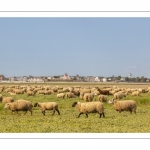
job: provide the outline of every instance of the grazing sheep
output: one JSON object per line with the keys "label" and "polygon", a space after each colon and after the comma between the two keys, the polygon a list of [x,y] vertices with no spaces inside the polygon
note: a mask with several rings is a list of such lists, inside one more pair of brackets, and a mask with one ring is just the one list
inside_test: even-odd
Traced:
{"label": "grazing sheep", "polygon": [[74,102],[72,105],[72,107],[76,107],[79,111],[80,112],[77,118],[79,118],[81,114],[86,114],[86,117],[88,117],[88,113],[99,113],[100,115],[100,119],[103,114],[103,118],[104,116],[105,118],[104,111],[103,103],[99,102],[87,102],[83,103],[79,102]]}
{"label": "grazing sheep", "polygon": [[14,98],[12,97],[5,97],[2,99],[2,103],[9,103],[14,102]]}
{"label": "grazing sheep", "polygon": [[83,97],[84,101],[89,102],[93,100],[94,98],[94,93],[85,93]]}
{"label": "grazing sheep", "polygon": [[19,99],[20,100],[16,100],[15,102],[10,103],[6,103],[4,107],[5,110],[6,108],[12,110],[12,112],[15,112],[16,111],[18,115],[21,115],[17,112],[20,111],[25,111],[24,115],[28,112],[26,111],[30,111],[32,116],[32,109],[33,106],[31,102],[27,100]]}
{"label": "grazing sheep", "polygon": [[44,95],[51,95],[51,91],[48,90],[44,92]]}
{"label": "grazing sheep", "polygon": [[15,89],[14,92],[16,94],[24,94],[24,91],[21,89]]}
{"label": "grazing sheep", "polygon": [[66,98],[70,98],[68,99],[72,98],[74,98],[77,97],[73,94],[75,93],[69,92],[66,93]]}
{"label": "grazing sheep", "polygon": [[57,98],[63,98],[64,100],[65,94],[63,93],[59,93],[58,95],[57,93]]}
{"label": "grazing sheep", "polygon": [[80,95],[80,91],[76,89],[75,89],[71,92],[75,94],[74,95],[79,97]]}
{"label": "grazing sheep", "polygon": [[133,91],[131,95],[134,96],[140,96],[140,92],[138,91],[134,91],[134,93]]}
{"label": "grazing sheep", "polygon": [[136,110],[137,106],[136,105],[136,101],[132,100],[123,100],[119,101],[112,99],[111,100],[110,99],[108,103],[111,104],[113,104],[115,110],[120,112],[118,113],[121,113],[121,111],[130,111],[131,115],[133,111],[136,115]]}
{"label": "grazing sheep", "polygon": [[41,102],[43,103],[38,102],[34,104],[34,107],[40,107],[44,116],[45,116],[45,110],[53,110],[52,116],[53,114],[54,116],[55,111],[59,112],[58,113],[59,116],[60,114],[60,113],[58,109],[58,103],[54,102]]}
{"label": "grazing sheep", "polygon": [[121,92],[118,92],[114,94],[114,99],[119,99],[119,100],[123,98],[124,97],[126,97],[126,94]]}
{"label": "grazing sheep", "polygon": [[33,91],[27,91],[27,96],[34,96],[35,94],[35,92]]}
{"label": "grazing sheep", "polygon": [[107,102],[107,97],[104,95],[100,94],[98,97],[98,101],[103,102]]}

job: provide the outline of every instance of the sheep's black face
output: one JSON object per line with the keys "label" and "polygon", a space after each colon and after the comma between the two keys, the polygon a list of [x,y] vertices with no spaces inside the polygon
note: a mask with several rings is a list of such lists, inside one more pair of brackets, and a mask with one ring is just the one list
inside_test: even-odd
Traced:
{"label": "sheep's black face", "polygon": [[75,107],[77,103],[78,102],[74,102],[72,105],[72,107]]}
{"label": "sheep's black face", "polygon": [[37,107],[38,103],[36,103],[35,102],[34,107]]}

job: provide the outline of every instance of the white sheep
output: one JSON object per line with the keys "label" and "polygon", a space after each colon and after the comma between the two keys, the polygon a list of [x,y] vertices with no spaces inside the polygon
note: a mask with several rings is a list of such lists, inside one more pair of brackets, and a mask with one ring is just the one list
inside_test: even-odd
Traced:
{"label": "white sheep", "polygon": [[131,115],[133,111],[135,114],[136,112],[136,107],[137,109],[136,101],[132,100],[123,100],[119,101],[113,99],[109,100],[108,104],[109,102],[109,104],[113,104],[115,110],[120,112],[118,113],[121,113],[121,111],[130,111]]}
{"label": "white sheep", "polygon": [[53,110],[52,116],[53,114],[54,116],[55,111],[59,112],[58,113],[59,116],[60,114],[60,113],[58,109],[58,103],[54,102],[45,102],[39,103],[41,102],[36,102],[34,105],[34,107],[40,107],[44,116],[45,116],[45,111],[48,110]]}
{"label": "white sheep", "polygon": [[57,93],[57,98],[64,98],[65,96],[65,94],[63,93],[59,93],[58,95]]}
{"label": "white sheep", "polygon": [[118,92],[114,94],[114,99],[119,99],[119,100],[123,98],[124,97],[126,97],[126,94],[121,92]]}
{"label": "white sheep", "polygon": [[12,110],[12,112],[15,112],[16,111],[18,115],[21,115],[17,112],[20,111],[25,111],[24,115],[28,112],[26,111],[30,111],[32,116],[32,109],[33,106],[31,102],[27,100],[19,99],[20,100],[16,100],[15,102],[10,103],[6,103],[4,107],[5,110],[6,108]]}
{"label": "white sheep", "polygon": [[9,103],[14,102],[14,98],[12,97],[5,97],[2,99],[2,103]]}
{"label": "white sheep", "polygon": [[66,93],[66,98],[70,98],[68,99],[72,98],[74,98],[77,97],[73,94],[75,93],[69,92]]}
{"label": "white sheep", "polygon": [[89,102],[93,100],[94,98],[94,93],[85,93],[83,97],[84,101]]}
{"label": "white sheep", "polygon": [[140,92],[138,91],[134,91],[134,93],[133,91],[131,95],[134,96],[140,96]]}
{"label": "white sheep", "polygon": [[107,97],[104,95],[100,94],[97,99],[98,101],[103,102],[107,102]]}
{"label": "white sheep", "polygon": [[100,115],[100,119],[103,114],[103,117],[105,117],[103,103],[99,102],[87,102],[83,103],[79,102],[74,102],[72,105],[72,107],[76,107],[79,111],[80,112],[78,116],[78,118],[79,118],[81,114],[86,114],[86,117],[88,117],[88,113],[99,113]]}

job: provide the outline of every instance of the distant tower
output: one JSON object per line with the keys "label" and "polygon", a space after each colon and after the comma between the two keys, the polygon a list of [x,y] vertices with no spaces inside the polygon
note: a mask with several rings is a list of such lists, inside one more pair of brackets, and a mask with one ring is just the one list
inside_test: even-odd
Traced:
{"label": "distant tower", "polygon": [[131,82],[131,80],[132,74],[130,72],[129,75],[128,75]]}

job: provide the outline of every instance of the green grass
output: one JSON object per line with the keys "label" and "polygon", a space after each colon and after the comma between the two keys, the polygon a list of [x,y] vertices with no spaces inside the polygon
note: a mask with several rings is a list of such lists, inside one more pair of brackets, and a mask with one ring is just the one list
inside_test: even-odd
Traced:
{"label": "green grass", "polygon": [[[150,93],[144,93],[138,97],[129,95],[123,99],[132,99],[136,100],[137,104],[137,114],[131,114],[128,112],[123,112],[119,113],[113,109],[113,105],[108,104],[104,102],[105,112],[105,118],[99,118],[99,114],[89,114],[88,119],[84,114],[77,118],[79,113],[76,108],[72,107],[72,103],[76,101],[83,101],[78,98],[66,99],[60,99],[56,98],[56,95],[39,95],[31,96],[27,97],[26,92],[25,94],[13,96],[15,100],[22,98],[30,101],[34,104],[36,102],[56,101],[59,104],[60,116],[59,116],[56,111],[54,116],[51,115],[53,111],[46,111],[46,116],[43,115],[38,107],[33,107],[33,116],[30,115],[29,111],[25,116],[14,114],[9,110],[4,110],[4,104],[0,103],[0,121],[1,119],[0,128],[0,133],[150,133]],[[4,97],[9,95],[3,92],[1,93]],[[112,96],[109,96],[108,99],[112,99]],[[23,111],[18,113],[23,114]]]}

